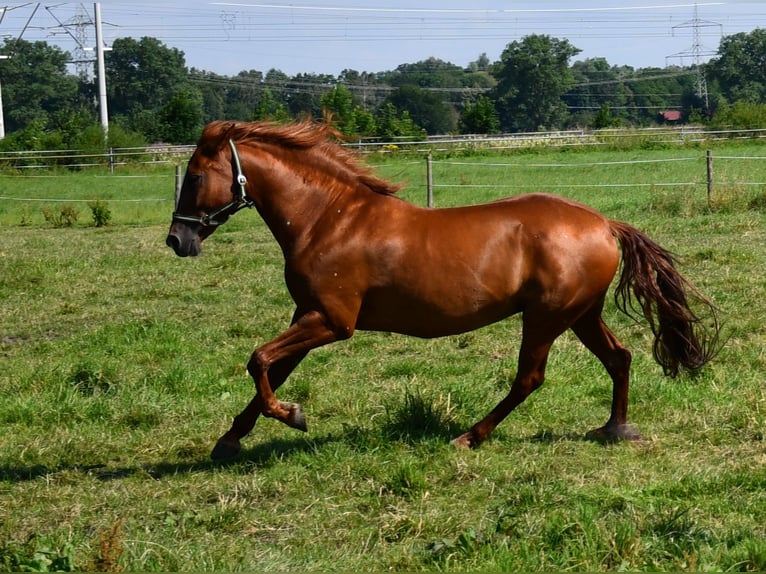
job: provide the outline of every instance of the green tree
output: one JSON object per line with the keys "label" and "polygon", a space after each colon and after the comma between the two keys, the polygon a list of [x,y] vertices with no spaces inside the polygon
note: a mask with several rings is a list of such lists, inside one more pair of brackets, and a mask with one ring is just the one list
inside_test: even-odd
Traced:
{"label": "green tree", "polygon": [[286,83],[284,94],[284,101],[292,116],[296,118],[305,117],[322,118],[321,96],[338,81],[331,75],[305,74],[297,74]]}
{"label": "green tree", "polygon": [[571,67],[573,78],[573,84],[564,96],[564,100],[569,109],[571,125],[584,126],[602,122],[604,118],[596,120],[595,116],[608,106],[611,119],[616,122],[629,119],[627,108],[630,96],[630,91],[622,81],[622,77],[632,75],[632,69],[610,66],[605,58],[591,58],[575,62]]}
{"label": "green tree", "polygon": [[70,59],[70,54],[41,41],[31,42],[21,40],[6,40],[0,49],[0,53],[11,57],[0,61],[0,79],[2,83],[5,127],[7,134],[33,125],[32,131],[53,129],[57,123],[64,124],[74,108],[78,108],[79,90],[77,79],[67,73],[67,64]]}
{"label": "green tree", "polygon": [[255,120],[279,122],[287,122],[291,117],[285,105],[275,98],[270,88],[264,88],[259,95],[254,113],[251,119]]}
{"label": "green tree", "polygon": [[714,127],[720,129],[746,129],[763,128],[766,124],[766,104],[762,103],[753,103],[745,100],[741,100],[730,104],[724,104],[720,106],[713,117],[711,122]]}
{"label": "green tree", "polygon": [[[48,126],[49,131],[53,129],[60,136],[63,147],[100,152],[106,150],[103,128],[97,120],[93,106],[88,107],[81,106],[71,109],[65,114],[59,114]],[[100,135],[97,146],[91,146],[89,136],[97,131]]]}
{"label": "green tree", "polygon": [[401,64],[395,71],[387,75],[388,82],[394,87],[409,86],[416,86],[422,88],[448,88],[465,86],[466,70],[461,67],[432,57],[428,59],[414,63]]}
{"label": "green tree", "polygon": [[151,139],[162,138],[164,129],[158,122],[162,121],[162,108],[167,105],[175,95],[187,88],[189,80],[183,52],[176,49],[167,47],[155,38],[144,37],[137,41],[132,38],[118,38],[113,43],[112,50],[106,53],[106,62],[107,86],[110,114],[125,118],[125,122],[128,127],[146,134]]}
{"label": "green tree", "polygon": [[235,77],[230,78],[228,82],[216,82],[215,90],[221,93],[224,99],[224,111],[218,118],[226,118],[244,120],[250,120],[257,116],[265,85],[264,73],[256,70],[240,71]]}
{"label": "green tree", "polygon": [[603,103],[591,122],[591,126],[595,129],[601,129],[615,127],[620,125],[620,120],[613,115],[609,103]]}
{"label": "green tree", "polygon": [[718,52],[720,56],[710,61],[706,66],[705,70],[710,79],[717,82],[723,96],[730,102],[742,100],[752,103],[766,103],[766,29],[759,28],[747,33],[740,33],[724,37],[720,43]]}
{"label": "green tree", "polygon": [[108,140],[107,145],[110,147],[141,147],[146,146],[148,142],[142,134],[138,132],[128,130],[119,122],[110,122],[108,133]]}
{"label": "green tree", "polygon": [[570,125],[601,127],[610,127],[616,125],[648,125],[656,122],[660,110],[681,109],[688,113],[692,107],[702,107],[702,103],[693,94],[693,76],[685,69],[677,67],[635,69],[629,66],[610,66],[604,58],[594,58],[576,62],[571,67],[574,83],[564,98],[571,112]]}
{"label": "green tree", "polygon": [[457,114],[454,108],[442,98],[441,93],[426,90],[413,85],[403,85],[392,93],[387,100],[398,110],[407,111],[413,122],[426,130],[430,134],[444,134],[454,132],[457,125]]}
{"label": "green tree", "polygon": [[226,99],[228,91],[229,79],[223,76],[193,68],[190,72],[190,80],[198,89],[202,97],[203,113],[203,123],[222,118],[229,117],[226,113]]}
{"label": "green tree", "polygon": [[469,63],[468,68],[473,72],[488,71],[492,63],[486,53],[482,53],[475,61]]}
{"label": "green tree", "polygon": [[376,118],[376,135],[382,138],[389,140],[399,138],[403,138],[419,140],[425,139],[426,135],[426,131],[422,128],[416,125],[406,110],[400,113],[391,102],[387,102],[378,111]]}
{"label": "green tree", "polygon": [[693,89],[693,75],[687,73],[687,69],[676,67],[662,68],[643,68],[635,72],[629,86],[630,96],[628,105],[632,108],[631,123],[639,125],[647,125],[655,122],[661,110],[671,110],[683,107],[684,101],[684,95]]}
{"label": "green tree", "polygon": [[386,80],[391,74],[387,72],[377,73],[361,72],[350,69],[344,69],[338,77],[337,81],[345,86],[354,94],[355,100],[362,109],[367,110],[376,110],[383,104],[390,91],[390,85]]}
{"label": "green tree", "polygon": [[573,76],[568,61],[581,51],[565,40],[561,40],[545,35],[531,35],[525,37],[521,42],[515,41],[509,44],[502,53],[500,61],[494,65],[493,74],[498,83],[494,92],[502,129],[513,131],[531,131],[557,127],[563,124],[567,115],[567,108],[562,98],[573,84]]}
{"label": "green tree", "polygon": [[413,63],[400,64],[394,71],[381,73],[379,77],[389,86],[398,87],[399,91],[388,96],[385,101],[390,101],[399,109],[408,111],[415,122],[425,128],[430,134],[449,133],[456,131],[459,119],[458,109],[462,108],[463,100],[469,93],[475,95],[491,89],[495,84],[494,78],[488,73],[489,61],[486,54],[482,54],[477,61],[466,67],[457,65],[435,58],[431,58]]}
{"label": "green tree", "polygon": [[323,109],[332,114],[332,120],[334,125],[343,133],[347,135],[353,135],[357,133],[357,127],[355,124],[353,95],[349,89],[342,84],[338,84],[319,98]]}
{"label": "green tree", "polygon": [[203,120],[203,104],[202,95],[199,90],[192,86],[187,85],[178,90],[162,107],[159,112],[159,118],[162,132],[159,139],[175,144],[191,144],[197,140],[201,132]]}
{"label": "green tree", "polygon": [[461,133],[469,133],[490,134],[497,133],[500,128],[500,124],[497,112],[493,101],[484,94],[472,101],[466,102],[460,118],[460,129]]}
{"label": "green tree", "polygon": [[350,90],[342,84],[338,84],[333,89],[322,96],[321,101],[324,109],[331,114],[333,125],[342,133],[347,136],[369,136],[374,135],[376,128],[375,118],[371,112],[365,110],[359,105],[354,102],[354,98]]}
{"label": "green tree", "polygon": [[355,106],[355,107],[352,113],[353,117],[353,123],[356,128],[356,133],[352,135],[365,136],[374,136],[377,128],[375,118],[372,112],[364,109],[360,106]]}

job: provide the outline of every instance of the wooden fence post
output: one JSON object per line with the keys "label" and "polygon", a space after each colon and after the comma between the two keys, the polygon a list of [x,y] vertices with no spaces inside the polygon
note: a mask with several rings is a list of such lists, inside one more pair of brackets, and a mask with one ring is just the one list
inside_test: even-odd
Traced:
{"label": "wooden fence post", "polygon": [[432,209],[433,205],[433,183],[432,160],[432,155],[430,152],[427,157],[426,165],[427,169],[427,207]]}
{"label": "wooden fence post", "polygon": [[713,159],[711,150],[707,150],[706,156],[707,176],[707,202],[709,208],[710,207],[713,190]]}

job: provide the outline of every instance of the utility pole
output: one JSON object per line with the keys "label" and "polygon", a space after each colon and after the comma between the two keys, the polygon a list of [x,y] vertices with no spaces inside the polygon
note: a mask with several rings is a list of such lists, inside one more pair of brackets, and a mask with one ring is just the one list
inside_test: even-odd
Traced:
{"label": "utility pole", "polygon": [[[5,135],[4,120],[3,108],[2,95],[2,86],[0,81],[0,140],[4,139]],[[0,23],[2,22],[8,9],[7,7],[3,7],[0,13]],[[0,60],[8,59],[10,57],[6,55],[0,55]],[[0,73],[0,80],[2,75]]]}
{"label": "utility pole", "polygon": [[104,47],[100,3],[94,3],[94,9],[96,32],[96,39],[97,69],[99,96],[99,104],[100,120],[106,138],[109,126],[108,119],[105,68],[104,57]]}
{"label": "utility pole", "polygon": [[105,47],[103,39],[100,3],[94,3],[94,22],[88,17],[81,5],[74,19],[75,35],[70,30],[71,24],[63,23],[53,12],[50,7],[46,7],[50,14],[59,24],[63,31],[73,38],[76,44],[75,59],[71,62],[76,65],[78,75],[82,82],[89,79],[88,65],[95,61],[87,57],[86,53],[94,50],[87,46],[88,42],[87,26],[95,23],[96,41],[95,53],[96,72],[98,83],[98,104],[101,124],[105,137],[108,132],[108,114],[104,57]]}
{"label": "utility pole", "polygon": [[[2,87],[0,82],[0,140],[4,139],[5,135],[4,120],[3,110],[2,93]],[[6,55],[0,55],[0,60],[4,60],[10,58]]]}

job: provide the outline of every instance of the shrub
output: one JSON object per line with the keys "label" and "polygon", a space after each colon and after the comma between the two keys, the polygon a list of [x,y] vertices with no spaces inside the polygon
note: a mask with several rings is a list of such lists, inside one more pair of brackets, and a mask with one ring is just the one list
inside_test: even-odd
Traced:
{"label": "shrub", "polygon": [[53,209],[43,208],[42,211],[45,221],[56,227],[72,227],[79,217],[79,211],[71,205],[64,205],[57,211]]}
{"label": "shrub", "polygon": [[96,227],[102,227],[108,225],[112,216],[111,212],[106,203],[99,200],[97,200],[90,203],[89,204],[92,214],[93,222]]}
{"label": "shrub", "polygon": [[718,129],[753,129],[760,128],[766,124],[766,104],[762,104],[743,101],[738,101],[730,105],[724,105],[716,113],[712,119],[711,123],[711,127]]}
{"label": "shrub", "polygon": [[749,200],[748,204],[748,208],[752,210],[759,211],[766,211],[766,189],[754,197]]}

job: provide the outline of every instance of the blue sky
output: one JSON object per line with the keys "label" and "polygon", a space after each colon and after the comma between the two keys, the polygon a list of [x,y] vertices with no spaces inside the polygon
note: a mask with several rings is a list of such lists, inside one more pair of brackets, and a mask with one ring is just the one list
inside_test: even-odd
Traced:
{"label": "blue sky", "polygon": [[[574,60],[603,56],[611,65],[628,65],[636,68],[694,64],[696,51],[705,62],[719,46],[721,36],[766,27],[766,1],[696,2],[684,2],[597,0],[560,1],[442,0],[298,0],[265,2],[184,0],[156,2],[109,0],[101,3],[105,43],[110,44],[115,38],[151,36],[185,53],[187,65],[224,75],[235,75],[238,71],[280,69],[288,74],[309,73],[339,74],[345,68],[376,73],[432,57],[465,66],[485,52],[491,61],[498,60],[506,44],[530,34],[546,34],[567,40],[582,51]],[[41,4],[30,21],[36,3],[15,3],[0,22],[0,37],[17,37],[29,19],[23,38],[30,40],[42,39],[75,53],[76,18],[93,18],[93,3]],[[85,27],[87,45],[94,44],[93,27]]]}

